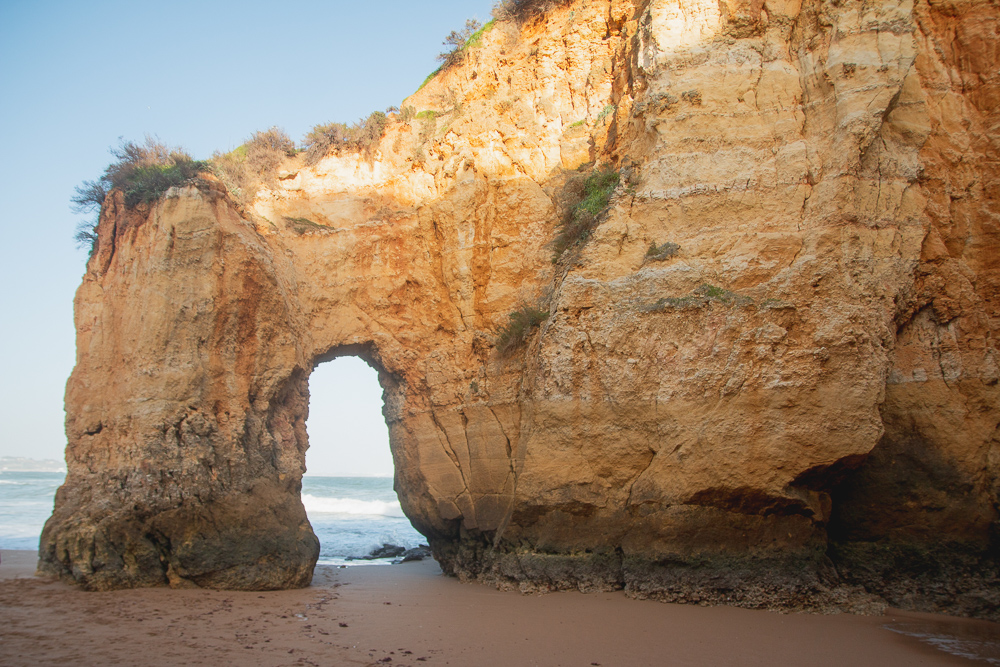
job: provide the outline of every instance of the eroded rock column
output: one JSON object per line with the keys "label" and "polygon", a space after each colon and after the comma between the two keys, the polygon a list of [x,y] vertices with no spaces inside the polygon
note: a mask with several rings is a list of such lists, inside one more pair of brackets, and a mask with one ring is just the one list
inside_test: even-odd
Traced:
{"label": "eroded rock column", "polygon": [[150,211],[125,211],[120,195],[106,207],[99,228],[100,239],[75,302],[79,357],[67,389],[68,477],[57,495],[55,511],[42,536],[40,570],[71,577],[90,589],[188,583],[221,588],[283,588],[307,585],[319,550],[298,497],[306,439],[307,392],[295,305],[281,285],[269,250],[235,213],[218,184],[207,183],[172,191]]}

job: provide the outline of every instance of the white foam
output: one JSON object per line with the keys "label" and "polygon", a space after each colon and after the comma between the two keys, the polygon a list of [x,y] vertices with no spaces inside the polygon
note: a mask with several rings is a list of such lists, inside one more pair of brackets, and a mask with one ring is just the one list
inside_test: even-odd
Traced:
{"label": "white foam", "polygon": [[399,501],[366,501],[348,498],[339,498],[319,497],[308,494],[302,494],[302,501],[308,513],[330,513],[360,515],[398,517],[405,517],[398,502]]}

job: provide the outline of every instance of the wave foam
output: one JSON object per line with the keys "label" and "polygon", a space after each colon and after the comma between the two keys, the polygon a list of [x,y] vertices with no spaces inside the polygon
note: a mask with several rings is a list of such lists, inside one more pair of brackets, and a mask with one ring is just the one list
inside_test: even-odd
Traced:
{"label": "wave foam", "polygon": [[366,501],[348,498],[339,498],[319,497],[308,494],[302,494],[302,501],[307,512],[326,513],[398,517],[402,518],[404,515],[398,501]]}

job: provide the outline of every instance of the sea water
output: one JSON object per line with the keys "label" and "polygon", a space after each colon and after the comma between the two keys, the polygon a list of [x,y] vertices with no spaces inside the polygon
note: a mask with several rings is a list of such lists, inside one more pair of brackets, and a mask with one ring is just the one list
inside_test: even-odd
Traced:
{"label": "sea water", "polygon": [[[320,563],[355,565],[388,563],[389,559],[359,560],[381,545],[388,544],[411,548],[427,541],[404,516],[392,486],[392,479],[387,477],[329,477],[307,476],[303,478],[302,498],[309,520],[321,544]],[[64,479],[64,473],[0,471],[0,549],[37,549],[42,528],[52,511],[55,492]]]}
{"label": "sea water", "polygon": [[383,477],[329,477],[307,476],[303,478],[302,498],[308,517],[321,546],[320,563],[352,565],[389,562],[386,558],[375,561],[356,561],[383,544],[392,544],[410,549],[426,542],[425,538],[414,529],[403,513],[393,487],[392,479]]}
{"label": "sea water", "polygon": [[7,549],[37,550],[42,527],[52,512],[55,493],[65,478],[65,473],[0,471],[0,548]]}

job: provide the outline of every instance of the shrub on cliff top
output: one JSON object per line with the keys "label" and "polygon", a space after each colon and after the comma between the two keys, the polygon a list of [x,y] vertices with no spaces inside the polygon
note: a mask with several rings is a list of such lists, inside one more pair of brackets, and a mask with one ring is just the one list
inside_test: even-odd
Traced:
{"label": "shrub on cliff top", "polygon": [[303,144],[306,148],[305,161],[307,165],[314,165],[327,155],[344,151],[356,151],[364,154],[370,160],[384,134],[389,121],[387,116],[384,112],[375,111],[362,121],[350,125],[334,122],[317,125],[305,136]]}
{"label": "shrub on cliff top", "polygon": [[467,54],[468,49],[480,46],[483,35],[495,26],[496,20],[490,20],[485,25],[474,19],[467,19],[463,29],[458,31],[452,31],[442,43],[448,48],[436,57],[444,64],[428,75],[418,88],[417,92],[422,89],[441,72],[462,62]]}
{"label": "shrub on cliff top", "polygon": [[244,205],[250,202],[261,187],[273,183],[277,175],[278,168],[285,158],[295,155],[295,144],[281,128],[273,127],[266,130],[255,132],[247,142],[230,152],[214,154],[210,162],[215,174],[223,183],[237,202]]}
{"label": "shrub on cliff top", "polygon": [[498,20],[513,20],[521,22],[540,17],[552,9],[572,2],[572,0],[499,0],[494,6],[492,12],[494,17]]}
{"label": "shrub on cliff top", "polygon": [[451,31],[442,44],[448,48],[437,56],[437,59],[443,63],[442,68],[446,69],[456,65],[464,59],[466,47],[474,37],[478,40],[485,28],[480,22],[474,19],[467,19],[464,28],[458,31]]}
{"label": "shrub on cliff top", "polygon": [[157,199],[169,188],[181,184],[207,169],[207,162],[193,160],[190,155],[178,148],[171,148],[148,135],[143,144],[123,140],[120,147],[109,149],[115,160],[106,169],[104,174],[97,181],[86,181],[76,189],[76,195],[72,199],[74,210],[81,212],[99,211],[107,194],[114,189],[121,189],[125,195],[125,204],[130,207]]}
{"label": "shrub on cliff top", "polygon": [[143,144],[123,140],[119,146],[109,150],[115,160],[105,169],[104,175],[94,181],[86,181],[76,188],[76,194],[72,199],[72,209],[78,213],[98,213],[93,223],[80,223],[77,228],[75,238],[79,246],[93,249],[97,239],[96,227],[101,209],[108,194],[115,189],[123,191],[126,206],[130,208],[159,199],[169,188],[183,184],[209,168],[207,162],[194,160],[190,155],[178,148],[171,148],[151,136],[147,136]]}

